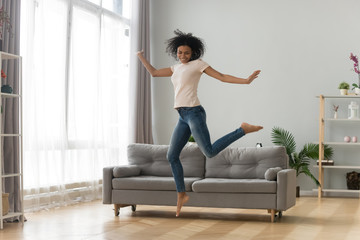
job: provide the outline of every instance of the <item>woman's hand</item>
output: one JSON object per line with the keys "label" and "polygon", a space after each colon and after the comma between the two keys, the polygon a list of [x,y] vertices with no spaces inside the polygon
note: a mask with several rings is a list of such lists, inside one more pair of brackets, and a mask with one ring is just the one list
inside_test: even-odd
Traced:
{"label": "woman's hand", "polygon": [[261,71],[262,70],[258,70],[254,71],[247,79],[249,85],[253,80],[255,80],[257,78]]}
{"label": "woman's hand", "polygon": [[140,50],[142,51],[138,51],[136,54],[138,57],[143,55],[144,51],[145,50]]}

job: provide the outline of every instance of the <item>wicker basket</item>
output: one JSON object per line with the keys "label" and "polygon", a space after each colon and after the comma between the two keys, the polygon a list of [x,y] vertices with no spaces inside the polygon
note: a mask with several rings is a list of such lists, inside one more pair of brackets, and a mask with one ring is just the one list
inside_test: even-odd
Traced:
{"label": "wicker basket", "polygon": [[9,195],[8,193],[2,193],[2,214],[3,216],[7,214],[8,214],[9,210],[9,203],[8,199]]}
{"label": "wicker basket", "polygon": [[354,171],[350,172],[349,171],[346,175],[347,184],[347,188],[351,190],[359,190],[360,188],[360,173],[358,173]]}

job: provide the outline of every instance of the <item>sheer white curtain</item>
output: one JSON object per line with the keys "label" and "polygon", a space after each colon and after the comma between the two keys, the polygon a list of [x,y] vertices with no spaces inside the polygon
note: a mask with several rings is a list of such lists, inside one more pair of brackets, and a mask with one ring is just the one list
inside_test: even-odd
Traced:
{"label": "sheer white curtain", "polygon": [[90,200],[101,197],[102,167],[126,162],[126,147],[128,143],[128,80],[129,38],[125,34],[129,31],[127,20],[87,1],[75,0],[30,0],[22,2],[21,53],[23,57],[24,149],[24,172],[25,208],[31,210],[71,203],[75,201]]}

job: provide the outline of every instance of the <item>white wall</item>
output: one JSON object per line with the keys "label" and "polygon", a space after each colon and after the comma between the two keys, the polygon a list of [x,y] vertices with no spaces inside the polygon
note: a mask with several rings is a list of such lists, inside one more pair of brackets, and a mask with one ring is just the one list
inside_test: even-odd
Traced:
{"label": "white wall", "polygon": [[[151,0],[151,62],[158,68],[167,67],[175,62],[165,52],[165,41],[174,36],[173,31],[177,28],[185,32],[190,32],[206,41],[207,50],[203,59],[218,71],[237,76],[246,77],[259,68],[263,73],[250,85],[235,85],[222,83],[203,74],[199,89],[199,98],[207,112],[209,128],[213,141],[238,127],[243,121],[264,126],[264,130],[258,133],[248,135],[236,142],[231,146],[255,146],[255,142],[261,142],[265,145],[272,145],[270,135],[272,127],[279,126],[293,133],[300,149],[306,142],[318,141],[318,100],[316,96],[320,94],[338,94],[337,86],[342,80],[352,83],[357,81],[357,75],[351,70],[352,64],[349,57],[351,51],[360,56],[360,1],[356,0],[206,0]],[[153,129],[155,144],[168,144],[173,129],[177,121],[177,113],[173,108],[173,89],[169,78],[153,78]],[[302,189],[311,189],[316,186],[304,176],[298,179]]]}

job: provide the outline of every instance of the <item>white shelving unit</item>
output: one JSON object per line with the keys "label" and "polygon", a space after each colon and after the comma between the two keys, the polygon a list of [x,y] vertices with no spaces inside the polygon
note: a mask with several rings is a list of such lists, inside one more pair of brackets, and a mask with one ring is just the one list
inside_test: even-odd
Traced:
{"label": "white shelving unit", "polygon": [[[6,61],[17,61],[19,72],[19,79],[13,79],[13,81],[18,81],[19,91],[20,92],[12,94],[4,93],[0,93],[0,106],[2,106],[3,100],[7,98],[17,98],[19,105],[19,133],[3,133],[0,127],[0,152],[1,162],[5,163],[3,157],[3,142],[2,144],[3,139],[9,137],[16,138],[19,144],[19,164],[20,168],[19,172],[12,173],[8,173],[4,172],[3,165],[0,165],[0,182],[1,196],[3,193],[3,182],[8,178],[19,178],[20,185],[21,203],[21,212],[10,212],[3,216],[3,207],[2,196],[0,199],[0,228],[3,229],[3,220],[6,219],[16,217],[20,217],[22,224],[24,223],[24,218],[23,195],[23,136],[22,113],[22,60],[21,56],[11,54],[3,52],[0,52],[0,69],[3,62]],[[0,115],[0,126],[2,126],[2,118]],[[2,112],[1,115],[6,113]]]}
{"label": "white shelving unit", "polygon": [[[360,100],[360,95],[333,96],[329,96],[319,95],[320,102],[319,121],[319,165],[313,166],[319,169],[319,181],[321,185],[317,190],[318,192],[318,198],[322,197],[323,193],[360,193],[360,190],[338,189],[329,189],[323,188],[324,184],[324,176],[325,170],[332,169],[346,169],[353,170],[360,169],[360,165],[334,165],[335,166],[322,165],[322,160],[324,160],[324,145],[334,146],[343,148],[348,147],[358,149],[360,150],[360,142],[353,143],[325,141],[325,123],[330,123],[355,124],[359,123],[360,128],[360,119],[343,119],[325,118],[325,99],[337,99]],[[341,164],[341,161],[335,161],[338,162]]]}

